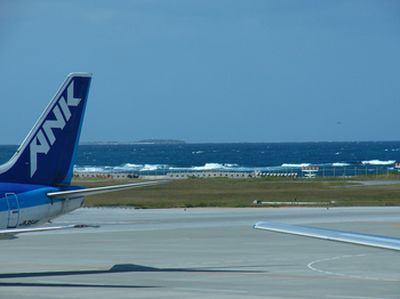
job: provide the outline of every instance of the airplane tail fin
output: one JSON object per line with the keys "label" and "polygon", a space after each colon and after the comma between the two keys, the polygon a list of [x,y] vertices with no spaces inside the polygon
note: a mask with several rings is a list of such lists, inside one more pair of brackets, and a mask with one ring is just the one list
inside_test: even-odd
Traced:
{"label": "airplane tail fin", "polygon": [[77,150],[91,79],[91,74],[87,73],[70,73],[34,126],[11,159],[6,163],[0,166],[0,181],[16,183],[54,185],[66,185],[70,184],[73,173],[73,167]]}

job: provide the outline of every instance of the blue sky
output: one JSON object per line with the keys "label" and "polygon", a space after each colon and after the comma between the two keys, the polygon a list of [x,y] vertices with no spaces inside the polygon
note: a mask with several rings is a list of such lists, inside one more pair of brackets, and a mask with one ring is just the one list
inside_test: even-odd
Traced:
{"label": "blue sky", "polygon": [[17,144],[23,139],[68,72],[85,70],[94,74],[86,118],[81,141],[129,141],[147,138],[168,138],[181,139],[191,142],[254,142],[400,140],[400,83],[400,2],[383,0],[337,1],[200,0],[65,1],[4,1],[0,2],[0,96],[1,100],[0,135],[2,144]]}

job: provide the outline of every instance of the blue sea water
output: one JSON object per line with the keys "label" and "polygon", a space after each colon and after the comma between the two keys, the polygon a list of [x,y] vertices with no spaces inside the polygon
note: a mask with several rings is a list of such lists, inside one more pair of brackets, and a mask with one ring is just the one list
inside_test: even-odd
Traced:
{"label": "blue sea water", "polygon": [[[76,171],[85,172],[99,171],[106,172],[125,172],[145,174],[161,174],[170,171],[199,171],[203,170],[260,171],[295,171],[306,165],[315,165],[330,171],[335,168],[333,175],[343,175],[346,170],[348,174],[366,169],[366,173],[370,171],[384,171],[393,169],[395,161],[400,161],[400,142],[309,142],[305,143],[229,143],[207,144],[125,144],[80,145],[75,168]],[[4,162],[10,158],[18,146],[4,145],[0,147],[0,162]]]}

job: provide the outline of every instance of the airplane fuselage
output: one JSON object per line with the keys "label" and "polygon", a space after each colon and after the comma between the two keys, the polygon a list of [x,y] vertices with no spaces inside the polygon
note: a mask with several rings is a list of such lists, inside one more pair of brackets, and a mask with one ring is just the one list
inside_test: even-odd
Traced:
{"label": "airplane fuselage", "polygon": [[83,197],[79,197],[64,199],[51,199],[46,195],[51,192],[57,192],[66,189],[62,188],[38,185],[34,185],[13,183],[0,183],[0,229],[29,227],[39,225],[64,214],[72,211],[82,206],[84,198]]}

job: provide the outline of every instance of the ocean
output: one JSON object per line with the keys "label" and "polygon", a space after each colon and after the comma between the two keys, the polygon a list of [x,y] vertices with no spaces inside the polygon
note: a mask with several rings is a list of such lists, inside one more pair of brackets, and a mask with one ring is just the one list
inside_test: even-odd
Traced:
{"label": "ocean", "polygon": [[[222,171],[249,171],[300,172],[303,166],[318,166],[323,175],[349,175],[375,173],[394,171],[394,165],[396,161],[400,161],[400,141],[394,142],[316,142],[294,143],[234,143],[168,144],[94,144],[80,145],[75,166],[75,172],[120,172],[140,174],[165,174],[172,171],[205,171],[209,170]],[[5,162],[13,155],[18,146],[2,145],[0,149],[0,162]]]}

